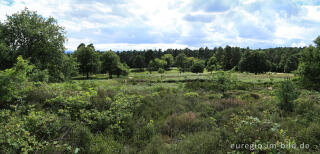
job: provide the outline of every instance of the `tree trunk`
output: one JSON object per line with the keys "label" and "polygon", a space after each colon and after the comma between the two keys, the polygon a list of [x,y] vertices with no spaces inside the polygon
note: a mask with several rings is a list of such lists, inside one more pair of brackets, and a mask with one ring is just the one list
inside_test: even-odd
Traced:
{"label": "tree trunk", "polygon": [[112,73],[109,73],[109,78],[112,79]]}
{"label": "tree trunk", "polygon": [[87,79],[89,79],[89,72],[86,73]]}

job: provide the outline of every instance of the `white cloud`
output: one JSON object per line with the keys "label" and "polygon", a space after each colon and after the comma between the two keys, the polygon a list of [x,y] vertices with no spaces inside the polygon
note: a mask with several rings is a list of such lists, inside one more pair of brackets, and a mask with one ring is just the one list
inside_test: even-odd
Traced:
{"label": "white cloud", "polygon": [[292,42],[291,47],[304,47],[308,45],[304,42],[302,41],[298,43],[293,43]]}
{"label": "white cloud", "polygon": [[320,6],[315,5],[316,1],[308,3],[301,0],[285,0],[281,1],[275,0],[230,0],[224,1],[210,0],[206,1],[192,0],[126,0],[94,0],[90,1],[82,0],[48,0],[44,1],[32,0],[14,0],[12,4],[7,1],[0,1],[0,21],[6,20],[6,15],[10,15],[27,7],[31,10],[34,10],[45,17],[52,16],[58,20],[58,23],[66,28],[68,40],[66,46],[69,50],[73,50],[81,43],[93,43],[99,50],[118,49],[171,48],[178,48],[208,46],[208,47],[223,46],[228,44],[242,47],[261,48],[281,46],[302,46],[306,44],[311,44],[313,39],[320,34],[320,17]]}
{"label": "white cloud", "polygon": [[166,44],[162,43],[146,44],[134,44],[122,43],[119,43],[115,44],[95,44],[96,49],[105,50],[114,50],[118,51],[127,50],[136,50],[153,49],[164,49],[174,48],[172,49],[179,48],[185,48],[190,47],[188,48],[193,48],[186,45],[180,44]]}

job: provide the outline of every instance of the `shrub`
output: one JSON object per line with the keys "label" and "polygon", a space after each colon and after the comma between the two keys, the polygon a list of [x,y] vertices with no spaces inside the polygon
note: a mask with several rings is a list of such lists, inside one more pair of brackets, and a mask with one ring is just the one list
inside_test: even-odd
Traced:
{"label": "shrub", "polygon": [[[228,129],[231,129],[232,133],[228,132],[228,136],[231,145],[230,148],[237,151],[242,151],[246,153],[253,153],[251,152],[258,153],[292,153],[294,149],[293,150],[291,147],[281,148],[281,144],[289,145],[288,144],[292,145],[296,143],[294,139],[286,135],[286,130],[280,129],[280,125],[269,120],[269,117],[264,117],[264,119],[258,119],[260,118],[250,116],[247,112],[243,111],[239,114],[234,114],[228,123]],[[266,147],[261,148],[253,148],[255,147],[237,149],[235,144],[239,145],[244,144],[256,144],[256,145],[260,144]],[[269,145],[272,144],[276,144],[276,149],[269,146],[267,147],[264,145]]]}
{"label": "shrub", "polygon": [[199,96],[199,94],[195,92],[188,92],[190,93],[185,93],[184,96],[190,98],[200,97]]}
{"label": "shrub", "polygon": [[[137,126],[136,127],[133,138],[133,144],[137,146],[140,150],[143,146],[144,148],[150,141],[155,134],[156,133],[156,129],[154,125],[154,121],[152,120],[150,120],[150,121],[146,123],[144,122],[142,123]],[[141,126],[139,126],[139,125],[143,125]]]}
{"label": "shrub", "polygon": [[44,70],[34,69],[30,75],[29,74],[30,81],[37,82],[48,82],[49,78],[49,75],[48,70]]}
{"label": "shrub", "polygon": [[315,89],[319,90],[320,86],[320,77],[319,79],[320,73],[320,43],[319,41],[320,37],[316,37],[318,38],[313,42],[315,42],[317,46],[316,47],[310,46],[304,49],[299,60],[299,64],[297,72],[299,75],[303,86],[310,89]]}
{"label": "shrub", "polygon": [[96,134],[91,133],[89,129],[87,127],[83,126],[79,125],[81,126],[77,126],[72,130],[71,135],[72,140],[73,138],[73,146],[79,148],[79,152],[82,153],[97,153],[101,154],[108,153],[123,153],[123,145],[122,145],[116,141],[113,137],[99,133],[95,135]]}
{"label": "shrub", "polygon": [[166,71],[162,68],[159,68],[158,71],[158,73],[162,74]]}
{"label": "shrub", "polygon": [[164,140],[160,135],[157,135],[153,137],[150,142],[141,153],[145,154],[149,154],[153,153],[151,154],[164,153],[169,153],[169,148],[168,144],[166,144]]}
{"label": "shrub", "polygon": [[278,107],[282,110],[289,112],[293,111],[294,107],[293,101],[298,98],[299,94],[300,94],[296,89],[295,85],[293,84],[291,80],[287,79],[280,84],[280,88],[276,93],[277,96],[279,100]]}
{"label": "shrub", "polygon": [[198,131],[201,127],[201,121],[196,117],[195,113],[191,112],[187,112],[187,113],[178,114],[174,114],[169,117],[168,118],[165,122],[162,129],[163,129],[164,134],[166,134],[172,137],[175,137],[179,134],[187,132],[191,132]]}
{"label": "shrub", "polygon": [[310,145],[310,149],[313,150],[317,151],[320,150],[319,144],[320,142],[320,126],[319,122],[314,122],[309,126],[299,131],[297,136],[299,144],[305,143],[303,144],[308,144]]}
{"label": "shrub", "polygon": [[28,81],[27,74],[31,71],[34,66],[28,64],[28,61],[24,60],[20,55],[17,59],[17,62],[13,68],[4,70],[5,71],[0,71],[0,103],[1,101],[0,107],[1,109],[1,106],[5,105],[5,102],[12,102],[16,100],[20,102],[26,97],[26,92],[30,90],[31,86],[30,85],[27,81]]}
{"label": "shrub", "polygon": [[222,140],[220,134],[217,130],[213,130],[215,131],[206,132],[202,132],[196,133],[185,138],[180,142],[178,142],[177,146],[178,147],[170,149],[175,153],[180,153],[197,154],[201,153],[202,154],[209,154],[213,152],[216,153],[222,153],[223,148],[222,143],[223,145]]}
{"label": "shrub", "polygon": [[195,61],[191,67],[191,72],[194,73],[203,73],[205,66],[204,61],[200,60],[196,61]]}
{"label": "shrub", "polygon": [[226,109],[231,108],[242,106],[245,104],[244,102],[238,99],[234,98],[230,98],[224,99],[225,98],[218,100],[214,105],[216,110],[221,111]]}
{"label": "shrub", "polygon": [[231,77],[231,73],[223,71],[218,71],[217,73],[213,74],[211,80],[212,84],[212,88],[218,90],[222,92],[223,94],[224,95],[227,90],[231,89],[233,85],[232,86],[233,82]]}

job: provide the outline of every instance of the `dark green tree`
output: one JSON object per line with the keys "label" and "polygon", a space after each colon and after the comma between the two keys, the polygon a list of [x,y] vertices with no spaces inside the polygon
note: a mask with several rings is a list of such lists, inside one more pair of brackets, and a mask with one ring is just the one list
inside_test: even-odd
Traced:
{"label": "dark green tree", "polygon": [[128,66],[122,63],[118,63],[118,64],[114,70],[114,74],[116,74],[119,79],[120,75],[127,76],[129,74],[129,70]]}
{"label": "dark green tree", "polygon": [[12,53],[9,47],[6,43],[5,41],[5,37],[3,32],[4,28],[1,22],[0,23],[0,70],[3,70],[7,68],[12,67],[13,62],[14,64],[15,59],[11,59],[13,58]]}
{"label": "dark green tree", "polygon": [[192,57],[187,57],[186,61],[183,68],[183,71],[186,71],[191,72],[191,68],[195,62],[199,60],[199,59]]}
{"label": "dark green tree", "polygon": [[129,71],[126,65],[122,64],[118,55],[114,52],[110,50],[104,53],[103,54],[101,58],[102,62],[102,72],[104,73],[108,73],[111,80],[112,76],[113,75],[118,75],[116,76],[120,77],[120,75],[128,75]]}
{"label": "dark green tree", "polygon": [[145,60],[144,56],[140,55],[139,55],[135,57],[134,60],[134,67],[136,68],[140,68],[140,69],[145,67]]}
{"label": "dark green tree", "polygon": [[184,72],[186,70],[183,69],[186,62],[187,57],[186,56],[184,53],[180,53],[180,55],[179,53],[175,59],[175,64],[178,68],[180,72]]}
{"label": "dark green tree", "polygon": [[215,70],[219,70],[221,67],[219,64],[219,63],[215,56],[213,56],[208,60],[207,65],[206,67],[207,71],[211,72]]}
{"label": "dark green tree", "polygon": [[49,72],[51,81],[59,81],[64,80],[65,76],[62,71],[63,67],[64,44],[65,40],[65,33],[64,28],[58,25],[56,20],[52,17],[46,18],[39,15],[35,12],[29,11],[27,8],[22,11],[6,17],[8,19],[4,22],[3,29],[3,33],[6,44],[11,48],[9,54],[4,54],[10,56],[15,60],[18,55],[22,55],[24,59],[29,59],[31,63],[35,65],[42,70],[47,69]]}
{"label": "dark green tree", "polygon": [[150,61],[149,66],[152,70],[152,71],[156,71],[160,69],[159,68],[165,69],[165,67],[167,64],[168,63],[164,60],[157,58],[152,61]]}
{"label": "dark green tree", "polygon": [[89,78],[89,74],[92,73],[97,73],[98,69],[98,63],[99,59],[98,54],[94,49],[92,46],[87,46],[80,44],[75,52],[74,53],[75,58],[76,56],[77,61],[79,64],[79,69],[80,73],[85,74],[86,74],[87,79]]}
{"label": "dark green tree", "polygon": [[162,56],[161,59],[166,61],[166,65],[164,67],[165,70],[169,70],[170,68],[174,63],[174,57],[170,54],[166,54]]}
{"label": "dark green tree", "polygon": [[202,60],[198,60],[196,61],[195,61],[191,67],[191,72],[194,73],[203,73],[205,66],[205,62]]}
{"label": "dark green tree", "polygon": [[270,66],[270,62],[268,61],[264,52],[260,51],[246,51],[242,56],[240,61],[239,64],[239,70],[242,72],[249,72],[257,74],[258,73],[263,73],[269,71]]}
{"label": "dark green tree", "polygon": [[316,47],[310,46],[304,50],[301,54],[300,61],[298,69],[298,73],[304,86],[308,88],[315,89],[319,90],[320,88],[320,36],[315,39],[317,40],[313,41],[316,43]]}

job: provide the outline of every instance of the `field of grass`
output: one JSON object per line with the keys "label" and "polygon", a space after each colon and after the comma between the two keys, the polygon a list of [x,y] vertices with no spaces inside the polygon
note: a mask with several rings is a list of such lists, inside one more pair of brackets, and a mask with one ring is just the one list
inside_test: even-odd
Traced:
{"label": "field of grass", "polygon": [[[130,81],[139,81],[146,82],[151,81],[160,82],[164,82],[168,81],[177,82],[185,80],[210,80],[210,78],[217,72],[206,72],[197,74],[195,73],[188,72],[180,73],[177,68],[173,68],[169,71],[164,72],[166,73],[161,74],[156,71],[151,72],[153,73],[146,72],[148,71],[142,72],[132,72],[126,77],[121,77],[121,79],[125,79]],[[279,82],[283,81],[287,78],[291,79],[295,78],[294,74],[290,73],[277,73],[269,72],[264,74],[244,73],[237,72],[233,72],[232,75],[234,79],[242,82],[251,83],[260,83],[275,82]],[[110,77],[106,74],[98,74],[90,76],[90,79],[100,80],[104,80],[109,78]],[[76,80],[80,79],[85,80],[85,76],[79,76],[74,78]],[[114,79],[117,76],[113,76]]]}
{"label": "field of grass", "polygon": [[[320,105],[318,101],[320,97],[319,92],[302,89],[297,86],[300,96],[291,103],[294,103],[293,111],[285,111],[278,107],[279,101],[277,93],[282,82],[288,78],[295,79],[294,74],[275,73],[257,74],[232,72],[230,78],[223,79],[225,84],[218,84],[214,78],[218,73],[205,72],[200,74],[188,73],[179,73],[175,68],[162,74],[155,72],[134,72],[125,77],[109,79],[107,75],[101,74],[91,76],[88,80],[80,76],[69,82],[59,83],[40,84],[36,85],[27,92],[25,107],[18,110],[19,112],[2,113],[0,117],[4,122],[8,137],[12,140],[23,140],[23,146],[36,149],[28,151],[45,153],[54,151],[60,153],[119,153],[203,153],[318,153],[320,140]],[[9,136],[21,127],[28,132],[19,136]],[[308,148],[281,147],[281,145],[292,145],[300,146],[307,143]],[[28,133],[34,136],[34,142],[24,141]],[[246,148],[243,144],[265,146],[262,148]],[[9,145],[0,143],[0,148],[7,148],[6,152],[10,151]],[[225,91],[220,90],[227,84]],[[276,148],[266,147],[273,144]],[[20,111],[23,116],[19,116]]]}

